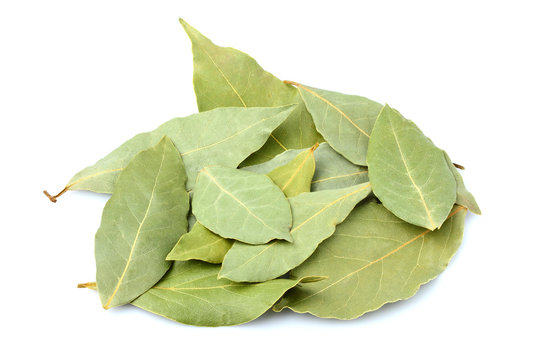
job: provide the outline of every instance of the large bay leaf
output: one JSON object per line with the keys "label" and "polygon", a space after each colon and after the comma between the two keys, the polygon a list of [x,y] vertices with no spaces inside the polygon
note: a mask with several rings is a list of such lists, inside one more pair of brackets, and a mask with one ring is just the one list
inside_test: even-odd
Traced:
{"label": "large bay leaf", "polygon": [[465,207],[470,210],[473,214],[481,215],[481,211],[473,195],[466,189],[462,176],[452,162],[450,158],[447,153],[443,151],[446,160],[448,165],[454,176],[456,182],[457,192],[456,203]]}
{"label": "large bay leaf", "polygon": [[181,323],[200,326],[224,326],[240,324],[254,320],[266,311],[288,290],[294,287],[300,282],[309,282],[321,279],[316,277],[308,277],[301,279],[279,279],[253,284],[237,283],[224,279],[216,279],[220,266],[192,260],[184,262],[175,262],[169,272],[152,288],[131,303],[135,306]]}
{"label": "large bay leaf", "polygon": [[456,200],[456,182],[442,151],[435,146],[420,130],[414,123],[404,118],[400,113],[386,105],[381,111],[372,132],[368,152],[369,177],[373,187],[373,191],[386,208],[402,219],[412,224],[424,227],[432,230],[441,226],[451,210]]}
{"label": "large bay leaf", "polygon": [[187,216],[189,209],[189,196],[185,189],[186,175],[181,157],[174,145],[168,137],[164,137],[157,145],[134,156],[119,176],[113,194],[104,207],[101,225],[96,234],[95,241],[95,251],[97,271],[97,280],[101,301],[105,309],[128,303],[154,285],[165,273],[171,264],[164,259],[177,240],[187,229]]}
{"label": "large bay leaf", "polygon": [[302,152],[292,159],[289,163],[274,169],[268,173],[268,177],[277,185],[287,197],[293,197],[301,193],[310,191],[312,181],[315,170],[315,164],[314,151],[318,148],[318,143],[311,148]]}
{"label": "large bay leaf", "polygon": [[192,210],[198,221],[214,233],[226,238],[231,238],[253,244],[263,244],[273,239],[282,239],[292,241],[289,231],[292,221],[291,209],[285,195],[267,176],[243,170],[215,166],[204,168],[200,173],[193,192]]}
{"label": "large bay leaf", "polygon": [[217,264],[222,262],[225,255],[232,245],[234,240],[224,238],[210,231],[200,223],[196,222],[192,229],[187,233],[181,236],[177,243],[167,256],[166,260],[176,260],[181,261],[194,259]]}
{"label": "large bay leaf", "polygon": [[247,160],[243,165],[250,165],[268,160],[287,149],[296,148],[306,148],[316,143],[320,138],[316,130],[311,117],[297,91],[294,87],[286,84],[265,70],[250,56],[238,50],[228,47],[221,47],[216,45],[187,23],[180,18],[180,21],[192,43],[194,67],[193,81],[199,110],[204,111],[220,107],[241,106],[246,107],[261,106],[280,106],[294,103],[298,105],[285,122],[273,132],[267,143],[256,153]]}
{"label": "large bay leaf", "polygon": [[309,87],[293,82],[287,82],[296,85],[312,117],[317,130],[334,149],[354,164],[361,165],[366,165],[366,156],[370,134],[378,114],[382,107],[379,103],[360,96],[350,95]]}
{"label": "large bay leaf", "polygon": [[291,275],[296,277],[314,271],[328,278],[317,283],[305,284],[301,288],[290,290],[274,308],[277,312],[286,307],[301,313],[308,312],[319,317],[345,319],[354,319],[367,312],[375,310],[387,303],[409,298],[414,295],[421,285],[433,279],[444,270],[461,243],[466,210],[461,206],[456,207],[439,230],[432,231],[406,223],[392,214],[381,205],[374,202],[369,202],[357,207],[339,227],[333,236],[322,243],[313,255],[300,266],[292,271]]}
{"label": "large bay leaf", "polygon": [[[342,188],[364,183],[369,181],[367,167],[356,165],[347,160],[326,143],[321,143],[314,153],[316,165],[315,169],[315,173],[313,177],[311,190],[316,191]],[[273,159],[263,163],[243,168],[245,170],[261,173],[268,173],[278,167],[283,166],[288,163],[299,154],[307,149],[300,150],[296,149],[290,149],[274,157]]]}
{"label": "large bay leaf", "polygon": [[278,277],[299,265],[311,255],[322,241],[332,235],[337,225],[345,219],[357,203],[366,197],[370,192],[370,184],[362,184],[341,189],[304,193],[289,199],[293,215],[293,226],[291,230],[293,242],[274,241],[263,245],[252,245],[235,242],[224,258],[222,269],[219,276],[235,281],[259,282]]}
{"label": "large bay leaf", "polygon": [[50,199],[53,201],[67,190],[87,190],[104,193],[111,193],[118,176],[133,156],[140,151],[153,145],[164,135],[169,136],[181,153],[185,165],[188,178],[187,187],[189,191],[195,182],[197,172],[205,166],[212,165],[220,165],[235,168],[246,158],[264,144],[273,130],[283,122],[294,109],[294,105],[274,108],[222,108],[189,116],[184,118],[175,118],[165,123],[153,131],[139,134],[127,141],[115,150],[95,164],[84,169],[74,176],[62,192]]}

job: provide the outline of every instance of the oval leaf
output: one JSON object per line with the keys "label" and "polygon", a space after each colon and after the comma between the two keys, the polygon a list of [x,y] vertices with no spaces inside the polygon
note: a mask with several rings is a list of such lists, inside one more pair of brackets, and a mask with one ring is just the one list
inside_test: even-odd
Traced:
{"label": "oval leaf", "polygon": [[292,276],[297,276],[314,271],[328,278],[317,283],[305,284],[300,288],[291,290],[274,308],[277,312],[287,307],[298,313],[308,312],[319,317],[343,319],[354,319],[387,303],[409,298],[416,293],[421,285],[431,280],[441,273],[457,250],[461,242],[466,211],[463,207],[456,207],[440,230],[432,231],[409,224],[397,218],[381,205],[371,202],[356,208],[331,238],[327,239],[307,261],[291,272]]}
{"label": "oval leaf", "polygon": [[268,177],[280,188],[287,197],[293,197],[301,193],[310,191],[312,181],[315,170],[315,164],[314,151],[318,148],[318,144],[311,148],[302,152],[294,158],[289,163],[275,169],[268,173]]}
{"label": "oval leaf", "polygon": [[106,308],[122,305],[129,302],[147,290],[161,278],[171,265],[164,258],[187,228],[187,216],[189,209],[189,196],[185,189],[186,176],[181,157],[169,138],[164,137],[157,145],[136,155],[120,175],[116,184],[114,193],[104,207],[101,225],[96,234],[95,241],[95,251],[97,271],[97,282],[102,305]]}
{"label": "oval leaf", "polygon": [[308,87],[297,83],[293,83],[298,88],[308,110],[311,114],[317,130],[334,149],[354,164],[361,165],[366,165],[366,156],[370,134],[378,114],[382,107],[379,103],[360,96],[343,94],[325,90]]}
{"label": "oval leaf", "polygon": [[288,117],[294,106],[273,108],[223,108],[193,115],[183,118],[175,118],[165,123],[153,131],[137,135],[123,144],[118,148],[92,166],[86,168],[75,175],[69,182],[64,190],[86,190],[104,193],[111,193],[117,178],[120,173],[135,154],[153,145],[164,136],[169,136],[180,152],[184,161],[188,178],[187,185],[188,191],[192,188],[199,170],[208,165],[220,165],[230,167],[236,167],[245,159],[264,144],[272,131]]}
{"label": "oval leaf", "polygon": [[181,323],[200,326],[225,326],[241,324],[254,320],[265,312],[288,290],[296,286],[299,282],[320,280],[320,277],[307,277],[303,279],[278,279],[256,284],[243,284],[217,278],[219,266],[196,261],[188,261],[186,262],[175,262],[170,271],[152,288],[131,303],[135,306]]}
{"label": "oval leaf", "polygon": [[221,263],[225,255],[232,245],[234,240],[224,238],[212,232],[198,222],[196,222],[192,229],[186,234],[182,235],[175,246],[167,256],[166,260],[176,260],[181,261],[194,259],[216,264]]}
{"label": "oval leaf", "polygon": [[262,244],[274,239],[283,239],[291,241],[289,231],[292,221],[292,217],[289,204],[283,193],[267,176],[242,170],[219,167],[209,167],[202,170],[199,175],[193,194],[193,212],[199,222],[212,231],[223,237],[236,239],[247,243]]}
{"label": "oval leaf", "polygon": [[400,113],[386,105],[381,112],[374,127],[369,145],[368,156],[369,176],[373,187],[373,191],[386,208],[402,219],[412,224],[424,227],[432,230],[441,226],[451,210],[456,200],[456,182],[446,162],[443,152],[434,145],[418,128],[414,123],[404,118]]}
{"label": "oval leaf", "polygon": [[219,276],[235,281],[259,282],[278,277],[299,265],[311,255],[322,241],[332,235],[337,225],[345,219],[356,204],[366,197],[370,192],[370,184],[363,184],[343,189],[304,193],[289,199],[293,213],[293,226],[291,230],[293,242],[274,241],[263,245],[251,245],[235,242],[224,258],[222,269]]}

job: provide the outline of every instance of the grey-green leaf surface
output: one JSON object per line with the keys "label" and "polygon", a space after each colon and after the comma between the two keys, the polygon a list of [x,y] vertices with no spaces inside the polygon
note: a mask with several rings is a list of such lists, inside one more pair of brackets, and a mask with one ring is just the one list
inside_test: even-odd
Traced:
{"label": "grey-green leaf surface", "polygon": [[233,169],[215,166],[204,168],[200,173],[193,193],[192,210],[198,221],[213,232],[225,238],[230,238],[253,244],[263,244],[273,239],[283,239],[291,242],[291,237],[289,232],[292,221],[291,209],[285,196],[278,186],[274,184],[270,178],[264,175],[238,169]]}
{"label": "grey-green leaf surface", "polygon": [[372,132],[368,152],[369,177],[375,194],[387,209],[403,220],[415,225],[421,226],[432,230],[441,226],[450,212],[456,200],[456,182],[453,175],[446,162],[443,152],[434,145],[420,130],[413,122],[406,119],[398,112],[386,105],[381,111]]}
{"label": "grey-green leaf surface", "polygon": [[134,156],[119,177],[112,196],[104,207],[101,224],[95,236],[95,252],[97,271],[97,282],[102,305],[106,308],[122,305],[129,302],[153,286],[165,273],[171,264],[164,259],[178,239],[187,229],[187,216],[189,209],[189,196],[185,189],[186,175],[180,154],[169,138],[164,137],[157,145]]}
{"label": "grey-green leaf surface", "polygon": [[169,136],[180,152],[184,162],[188,178],[187,185],[188,191],[192,188],[199,170],[206,166],[213,165],[219,165],[235,168],[251,154],[260,148],[267,140],[271,132],[285,120],[294,109],[294,105],[274,108],[222,108],[196,114],[183,118],[175,118],[165,123],[153,131],[137,135],[125,143],[95,164],[86,168],[75,175],[69,182],[65,189],[74,190],[88,190],[96,192],[111,193],[118,176],[129,161],[136,153],[153,145],[163,136]]}
{"label": "grey-green leaf surface", "polygon": [[382,107],[379,103],[360,96],[344,94],[305,86],[297,83],[292,83],[297,86],[308,110],[311,114],[317,130],[334,149],[354,164],[361,165],[366,165],[366,156],[370,134],[378,114]]}
{"label": "grey-green leaf surface", "polygon": [[313,145],[320,139],[309,113],[295,88],[286,84],[265,70],[250,56],[238,50],[228,47],[221,47],[216,45],[187,23],[180,18],[180,21],[192,43],[194,69],[193,80],[199,111],[205,111],[220,107],[229,107],[234,106],[251,107],[278,106],[292,104],[299,105],[283,124],[276,129],[263,147],[244,162],[243,166],[263,162],[288,149],[295,148],[305,148]]}
{"label": "grey-green leaf surface", "polygon": [[268,177],[282,190],[286,197],[293,197],[301,193],[310,191],[312,181],[315,170],[315,164],[314,151],[318,148],[318,144],[311,148],[302,152],[292,159],[289,163],[274,169],[268,173]]}
{"label": "grey-green leaf surface", "polygon": [[456,182],[457,192],[456,203],[465,207],[473,213],[481,216],[481,211],[473,195],[469,192],[465,186],[462,176],[453,164],[450,158],[447,153],[443,151],[446,160],[449,168],[454,176]]}
{"label": "grey-green leaf surface", "polygon": [[175,262],[171,269],[156,285],[132,302],[135,306],[181,323],[200,326],[225,326],[241,324],[251,321],[257,318],[270,308],[286,291],[296,286],[299,282],[320,280],[320,278],[307,277],[303,279],[277,279],[261,283],[253,284],[237,283],[224,279],[216,279],[220,266],[192,260],[184,262]]}
{"label": "grey-green leaf surface", "polygon": [[275,278],[298,266],[310,256],[321,242],[330,236],[336,230],[336,225],[342,222],[356,205],[370,193],[370,184],[361,184],[351,187],[341,189],[304,193],[289,199],[293,213],[293,226],[291,232],[293,242],[274,241],[263,245],[251,245],[235,242],[225,257],[222,265],[222,269],[219,276],[235,281],[257,282]]}
{"label": "grey-green leaf surface", "polygon": [[420,286],[436,277],[444,270],[461,243],[466,210],[461,206],[456,207],[439,230],[432,231],[406,223],[392,214],[381,205],[374,202],[367,202],[356,208],[331,238],[327,239],[307,261],[290,273],[296,277],[314,271],[328,278],[317,283],[305,284],[300,288],[289,291],[274,308],[277,312],[287,307],[298,313],[310,313],[319,317],[343,319],[354,319],[387,303],[409,298],[416,293]]}
{"label": "grey-green leaf surface", "polygon": [[[314,153],[316,166],[312,182],[311,191],[316,191],[342,188],[364,183],[369,181],[367,167],[357,165],[352,163],[339,154],[327,143],[321,143]],[[290,149],[274,157],[273,159],[263,163],[243,168],[245,170],[252,171],[258,173],[268,173],[278,167],[286,165],[302,152],[309,149]]]}
{"label": "grey-green leaf surface", "polygon": [[167,256],[166,260],[173,260],[182,261],[194,259],[216,264],[222,263],[224,256],[233,244],[234,240],[224,238],[212,232],[198,222],[196,222],[192,229],[181,237],[175,246]]}

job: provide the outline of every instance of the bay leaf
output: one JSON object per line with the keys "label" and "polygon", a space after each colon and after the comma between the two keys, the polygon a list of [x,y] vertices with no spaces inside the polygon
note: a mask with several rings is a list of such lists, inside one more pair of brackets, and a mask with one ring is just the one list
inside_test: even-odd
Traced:
{"label": "bay leaf", "polygon": [[456,203],[465,207],[473,213],[481,216],[481,211],[473,195],[469,192],[465,186],[462,176],[454,165],[447,153],[443,151],[446,160],[449,168],[454,176],[456,183],[457,192]]}
{"label": "bay leaf", "polygon": [[291,231],[293,242],[273,241],[267,244],[259,245],[252,245],[235,242],[224,258],[221,271],[218,277],[240,282],[258,282],[276,278],[298,266],[310,256],[321,242],[331,236],[337,225],[343,221],[357,204],[370,193],[370,185],[367,183],[341,189],[304,193],[289,199],[293,215],[293,225]]}
{"label": "bay leaf", "polygon": [[292,159],[289,163],[274,169],[268,173],[268,177],[282,190],[286,197],[293,197],[301,193],[310,191],[312,179],[315,172],[315,161],[314,152],[319,145],[317,144],[309,149],[302,152]]}
{"label": "bay leaf", "polygon": [[[357,165],[352,163],[339,154],[327,143],[321,143],[314,153],[316,166],[312,182],[311,191],[316,191],[342,188],[364,183],[369,181],[367,167]],[[246,167],[242,169],[258,173],[268,173],[278,167],[283,166],[291,161],[295,157],[302,152],[309,149],[292,149],[286,151],[263,163]]]}
{"label": "bay leaf", "polygon": [[327,278],[317,283],[305,284],[301,288],[290,290],[274,308],[277,312],[287,307],[298,313],[310,313],[318,317],[344,319],[354,319],[387,303],[409,298],[415,294],[421,285],[433,279],[445,269],[461,243],[466,209],[460,206],[455,207],[440,230],[431,231],[409,224],[396,217],[381,205],[374,202],[367,202],[356,208],[338,228],[334,235],[321,244],[313,255],[296,269],[292,270],[291,275],[296,277],[306,273],[316,271]]}
{"label": "bay leaf", "polygon": [[243,170],[215,166],[205,168],[200,172],[193,193],[192,210],[198,221],[214,233],[226,238],[230,238],[253,244],[262,244],[274,239],[283,239],[291,242],[291,237],[289,231],[292,221],[291,209],[285,195],[266,175],[258,174]]}
{"label": "bay leaf", "polygon": [[198,171],[205,166],[214,165],[220,165],[234,168],[266,142],[271,132],[285,120],[294,109],[294,105],[274,108],[222,108],[196,114],[183,118],[175,118],[165,123],[153,131],[139,134],[127,141],[108,155],[93,165],[86,168],[75,175],[64,189],[57,196],[50,196],[51,201],[56,201],[56,198],[68,190],[87,190],[102,193],[111,193],[117,178],[129,161],[136,153],[153,145],[163,136],[169,136],[181,153],[185,166],[188,178],[186,189],[190,190],[195,182]]}
{"label": "bay leaf", "polygon": [[288,149],[295,148],[305,148],[311,146],[321,139],[316,130],[311,117],[297,91],[294,87],[286,84],[265,70],[250,56],[236,49],[218,46],[182,19],[180,21],[192,43],[194,69],[193,80],[199,111],[205,111],[220,107],[254,107],[279,106],[291,104],[299,104],[290,115],[272,134],[264,146],[244,162],[242,166],[263,162]]}
{"label": "bay leaf", "polygon": [[200,223],[196,222],[192,229],[187,233],[181,236],[176,245],[166,257],[167,260],[174,260],[181,261],[194,259],[216,264],[222,263],[224,256],[233,244],[234,240],[224,238],[210,231]]}
{"label": "bay leaf", "polygon": [[378,103],[361,96],[351,95],[309,87],[295,82],[287,82],[297,87],[313,120],[318,131],[333,148],[351,162],[358,165],[366,165],[366,155],[371,131],[382,106]]}
{"label": "bay leaf", "polygon": [[430,141],[413,122],[404,118],[400,113],[386,105],[381,111],[372,132],[368,152],[369,177],[373,187],[373,192],[380,200],[384,206],[397,216],[407,222],[433,230],[440,227],[450,212],[456,200],[456,182],[453,175],[446,162],[443,152]]}
{"label": "bay leaf", "polygon": [[254,320],[265,312],[288,290],[294,287],[301,282],[312,282],[322,279],[318,277],[306,277],[302,279],[277,279],[255,284],[236,283],[225,279],[216,279],[220,266],[192,260],[183,262],[175,262],[168,273],[153,287],[132,302],[135,306],[181,323],[200,326],[225,326],[241,324]]}
{"label": "bay leaf", "polygon": [[101,224],[95,236],[95,252],[97,271],[97,283],[102,304],[105,309],[126,304],[153,286],[168,270],[170,263],[165,261],[165,257],[177,240],[187,229],[187,216],[189,209],[189,197],[185,189],[186,175],[180,154],[168,137],[164,137],[157,145],[134,156],[119,176],[113,194],[104,207]]}

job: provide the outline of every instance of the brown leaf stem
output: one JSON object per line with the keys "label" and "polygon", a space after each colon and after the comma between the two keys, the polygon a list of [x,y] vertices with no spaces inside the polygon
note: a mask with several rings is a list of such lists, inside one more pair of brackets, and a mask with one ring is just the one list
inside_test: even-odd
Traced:
{"label": "brown leaf stem", "polygon": [[464,170],[465,170],[465,167],[459,164],[453,163],[454,166],[459,169]]}
{"label": "brown leaf stem", "polygon": [[69,186],[68,188],[67,186],[63,189],[57,194],[53,196],[46,190],[43,191],[44,194],[48,197],[51,202],[55,203],[57,202],[57,198],[69,190]]}

